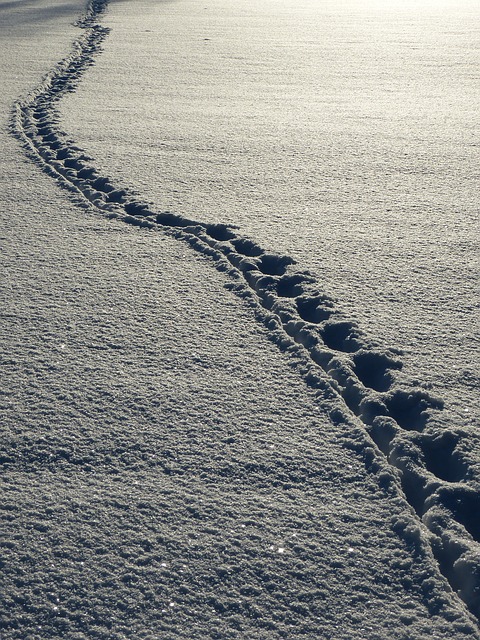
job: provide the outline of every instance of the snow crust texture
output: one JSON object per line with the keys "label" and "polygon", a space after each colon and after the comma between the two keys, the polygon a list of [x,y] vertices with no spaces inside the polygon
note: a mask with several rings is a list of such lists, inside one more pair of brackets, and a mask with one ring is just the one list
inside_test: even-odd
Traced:
{"label": "snow crust texture", "polygon": [[60,184],[67,189],[78,204],[94,208],[107,217],[166,234],[187,243],[197,252],[210,257],[216,268],[230,276],[228,287],[254,307],[257,318],[268,328],[271,340],[294,357],[307,384],[318,392],[319,402],[329,403],[331,420],[337,425],[354,416],[371,441],[371,447],[351,441],[352,448],[362,447],[368,468],[378,467],[378,449],[391,466],[392,473],[385,476],[386,484],[399,476],[406,499],[428,530],[430,544],[442,573],[473,614],[480,618],[480,494],[468,462],[457,447],[461,433],[447,430],[425,431],[431,411],[441,411],[443,404],[441,399],[419,387],[404,389],[396,385],[394,373],[402,368],[401,353],[380,350],[369,344],[358,327],[343,315],[336,302],[322,291],[321,285],[313,274],[298,267],[289,256],[269,253],[234,227],[191,220],[167,211],[158,211],[130,189],[115,184],[96,170],[94,161],[60,130],[56,104],[66,92],[74,91],[85,70],[93,63],[109,30],[96,22],[108,4],[106,0],[94,0],[78,24],[85,32],[74,44],[73,51],[45,79],[41,86],[26,99],[16,103],[13,119],[13,129],[33,159]]}

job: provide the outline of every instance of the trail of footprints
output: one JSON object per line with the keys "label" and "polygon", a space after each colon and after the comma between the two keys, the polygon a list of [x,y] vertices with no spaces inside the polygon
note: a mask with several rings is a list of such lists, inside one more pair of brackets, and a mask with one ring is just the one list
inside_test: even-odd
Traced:
{"label": "trail of footprints", "polygon": [[286,349],[295,343],[306,359],[305,379],[312,386],[341,397],[348,409],[356,415],[376,445],[398,471],[407,500],[430,531],[432,548],[443,573],[474,614],[480,618],[480,493],[469,481],[469,469],[458,448],[462,433],[430,431],[426,429],[430,411],[442,409],[442,402],[419,388],[407,389],[395,387],[395,372],[403,366],[397,354],[382,352],[369,346],[356,326],[343,317],[332,299],[321,291],[314,276],[308,272],[297,270],[291,257],[267,253],[253,241],[240,235],[235,229],[221,224],[204,224],[166,212],[158,213],[129,190],[116,187],[110,179],[99,174],[88,156],[59,130],[55,105],[65,92],[74,91],[85,69],[91,64],[109,30],[94,22],[107,6],[107,0],[94,0],[90,5],[85,17],[77,23],[86,32],[75,44],[72,53],[55,68],[32,95],[16,104],[13,117],[13,131],[22,141],[30,156],[70,192],[80,204],[95,207],[111,218],[119,218],[130,224],[163,231],[188,242],[198,251],[212,256],[218,268],[229,272],[232,277],[231,288],[248,294],[262,310],[263,320],[280,346]]}

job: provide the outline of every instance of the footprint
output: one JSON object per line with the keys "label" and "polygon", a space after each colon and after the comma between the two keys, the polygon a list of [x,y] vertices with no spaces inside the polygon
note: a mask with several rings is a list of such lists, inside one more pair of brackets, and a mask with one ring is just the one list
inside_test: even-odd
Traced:
{"label": "footprint", "polygon": [[422,431],[424,428],[429,417],[429,409],[443,409],[443,401],[430,395],[426,392],[421,390],[398,390],[385,397],[385,402],[388,409],[389,413],[403,429]]}
{"label": "footprint", "polygon": [[107,194],[107,201],[111,203],[121,204],[122,203],[126,202],[127,196],[128,195],[126,191],[122,189],[114,189]]}
{"label": "footprint", "polygon": [[346,321],[334,322],[328,323],[319,331],[326,346],[334,350],[349,353],[359,350],[362,346],[358,339],[355,326],[351,323]]}
{"label": "footprint", "polygon": [[92,178],[97,175],[98,175],[96,169],[93,167],[86,167],[77,172],[77,176],[83,180],[88,180]]}
{"label": "footprint", "polygon": [[232,244],[235,248],[237,252],[245,256],[250,257],[257,257],[263,254],[264,252],[262,248],[254,242],[249,239],[245,238],[237,238],[232,240]]}
{"label": "footprint", "polygon": [[126,203],[124,207],[126,213],[133,216],[138,216],[145,217],[153,214],[149,209],[147,203],[134,201],[129,201],[131,202]]}
{"label": "footprint", "polygon": [[319,323],[329,318],[333,312],[333,303],[325,296],[318,295],[316,296],[302,296],[297,298],[297,309],[301,318],[306,321],[312,323]]}
{"label": "footprint", "polygon": [[465,479],[468,469],[466,463],[461,459],[455,450],[460,440],[460,436],[450,431],[446,431],[439,434],[424,434],[419,441],[424,457],[426,469],[434,475],[442,480],[449,482],[458,482]]}
{"label": "footprint", "polygon": [[288,256],[282,256],[264,253],[262,256],[258,265],[261,272],[268,275],[278,275],[276,276],[284,275],[288,266],[296,262]]}
{"label": "footprint", "polygon": [[285,275],[279,279],[277,286],[277,293],[279,297],[293,298],[301,295],[309,284],[313,284],[315,280],[313,277],[307,274],[292,274],[290,275]]}
{"label": "footprint", "polygon": [[161,213],[156,215],[156,220],[157,224],[164,226],[179,227],[185,227],[194,225],[195,223],[192,221],[177,215],[173,214],[168,211]]}
{"label": "footprint", "polygon": [[43,141],[49,143],[57,143],[58,141],[57,135],[53,133],[49,133],[48,135],[43,136]]}
{"label": "footprint", "polygon": [[223,224],[213,224],[211,225],[206,225],[206,233],[211,237],[216,240],[221,241],[225,241],[232,240],[237,236],[227,225]]}
{"label": "footprint", "polygon": [[64,160],[71,157],[71,150],[68,148],[64,147],[60,147],[57,152],[56,156],[58,160]]}
{"label": "footprint", "polygon": [[[99,191],[101,191],[105,193],[109,193],[115,189],[108,178],[100,177],[93,182],[92,181],[92,186]],[[142,204],[143,207],[143,203],[139,203]]]}
{"label": "footprint", "polygon": [[443,487],[439,489],[437,493],[439,501],[449,510],[456,521],[462,524],[476,542],[480,542],[480,493],[476,490],[472,488],[464,486],[458,486],[454,487]]}
{"label": "footprint", "polygon": [[354,370],[360,381],[367,387],[380,392],[384,392],[388,390],[393,382],[393,377],[391,373],[391,369],[401,369],[402,363],[382,353],[362,350],[353,356]]}
{"label": "footprint", "polygon": [[[84,164],[82,160],[79,158],[73,157],[75,158],[68,158],[64,160],[64,166],[67,168],[78,170],[84,168]],[[99,189],[104,191],[106,190],[104,189]]]}

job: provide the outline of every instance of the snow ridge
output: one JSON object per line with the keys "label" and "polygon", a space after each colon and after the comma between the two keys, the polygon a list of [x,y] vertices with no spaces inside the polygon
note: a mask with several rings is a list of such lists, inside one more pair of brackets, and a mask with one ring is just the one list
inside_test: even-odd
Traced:
{"label": "snow ridge", "polygon": [[[93,207],[109,218],[118,218],[127,223],[155,231],[161,231],[190,244],[195,250],[212,259],[216,267],[232,278],[227,287],[249,302],[269,331],[270,338],[283,350],[291,354],[307,384],[318,391],[318,399],[330,408],[331,419],[336,423],[349,422],[353,413],[365,436],[361,444],[349,443],[361,451],[369,468],[377,474],[386,460],[393,471],[388,482],[399,478],[406,499],[428,530],[430,544],[441,571],[475,616],[480,619],[480,493],[470,477],[468,464],[456,448],[462,433],[426,429],[431,411],[442,410],[443,402],[421,388],[399,388],[394,372],[403,366],[398,352],[379,350],[368,343],[357,326],[342,315],[334,300],[324,293],[314,275],[296,268],[291,257],[268,253],[252,240],[242,236],[235,228],[221,224],[207,224],[178,216],[173,213],[156,211],[129,188],[117,188],[109,177],[101,176],[88,156],[57,127],[59,119],[55,106],[64,93],[75,90],[84,72],[94,61],[109,30],[96,22],[107,6],[109,0],[91,0],[85,15],[75,24],[86,31],[74,44],[71,54],[55,67],[32,94],[15,104],[11,130],[21,141],[29,156],[69,192],[77,203],[85,207]],[[411,535],[410,525],[397,523],[398,533],[406,539]]]}

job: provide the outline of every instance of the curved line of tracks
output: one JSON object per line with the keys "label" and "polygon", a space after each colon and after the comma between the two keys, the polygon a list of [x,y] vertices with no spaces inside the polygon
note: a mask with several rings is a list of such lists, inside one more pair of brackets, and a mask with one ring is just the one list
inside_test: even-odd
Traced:
{"label": "curved line of tracks", "polygon": [[318,390],[318,396],[330,409],[330,417],[335,423],[351,422],[353,412],[372,441],[358,445],[371,471],[378,472],[380,451],[395,471],[391,479],[399,478],[407,500],[428,529],[431,546],[443,574],[474,615],[480,618],[480,494],[477,488],[468,485],[468,466],[456,447],[462,433],[425,431],[431,409],[440,411],[443,402],[419,388],[407,389],[396,387],[394,372],[403,366],[396,353],[381,351],[370,346],[355,325],[344,318],[333,300],[322,292],[316,279],[311,273],[297,269],[290,257],[268,253],[253,241],[239,234],[233,227],[220,224],[206,224],[181,217],[169,212],[156,212],[129,189],[117,188],[109,178],[100,175],[87,155],[59,129],[55,105],[65,93],[75,90],[84,71],[92,64],[109,30],[95,22],[107,6],[109,0],[92,0],[85,15],[77,24],[85,33],[74,43],[72,53],[55,67],[32,94],[15,104],[12,125],[13,132],[21,140],[30,156],[83,206],[94,207],[107,217],[120,219],[129,224],[162,231],[189,243],[197,251],[212,258],[217,268],[228,273],[231,278],[228,287],[252,303],[258,316],[280,348],[295,355],[307,384]]}

